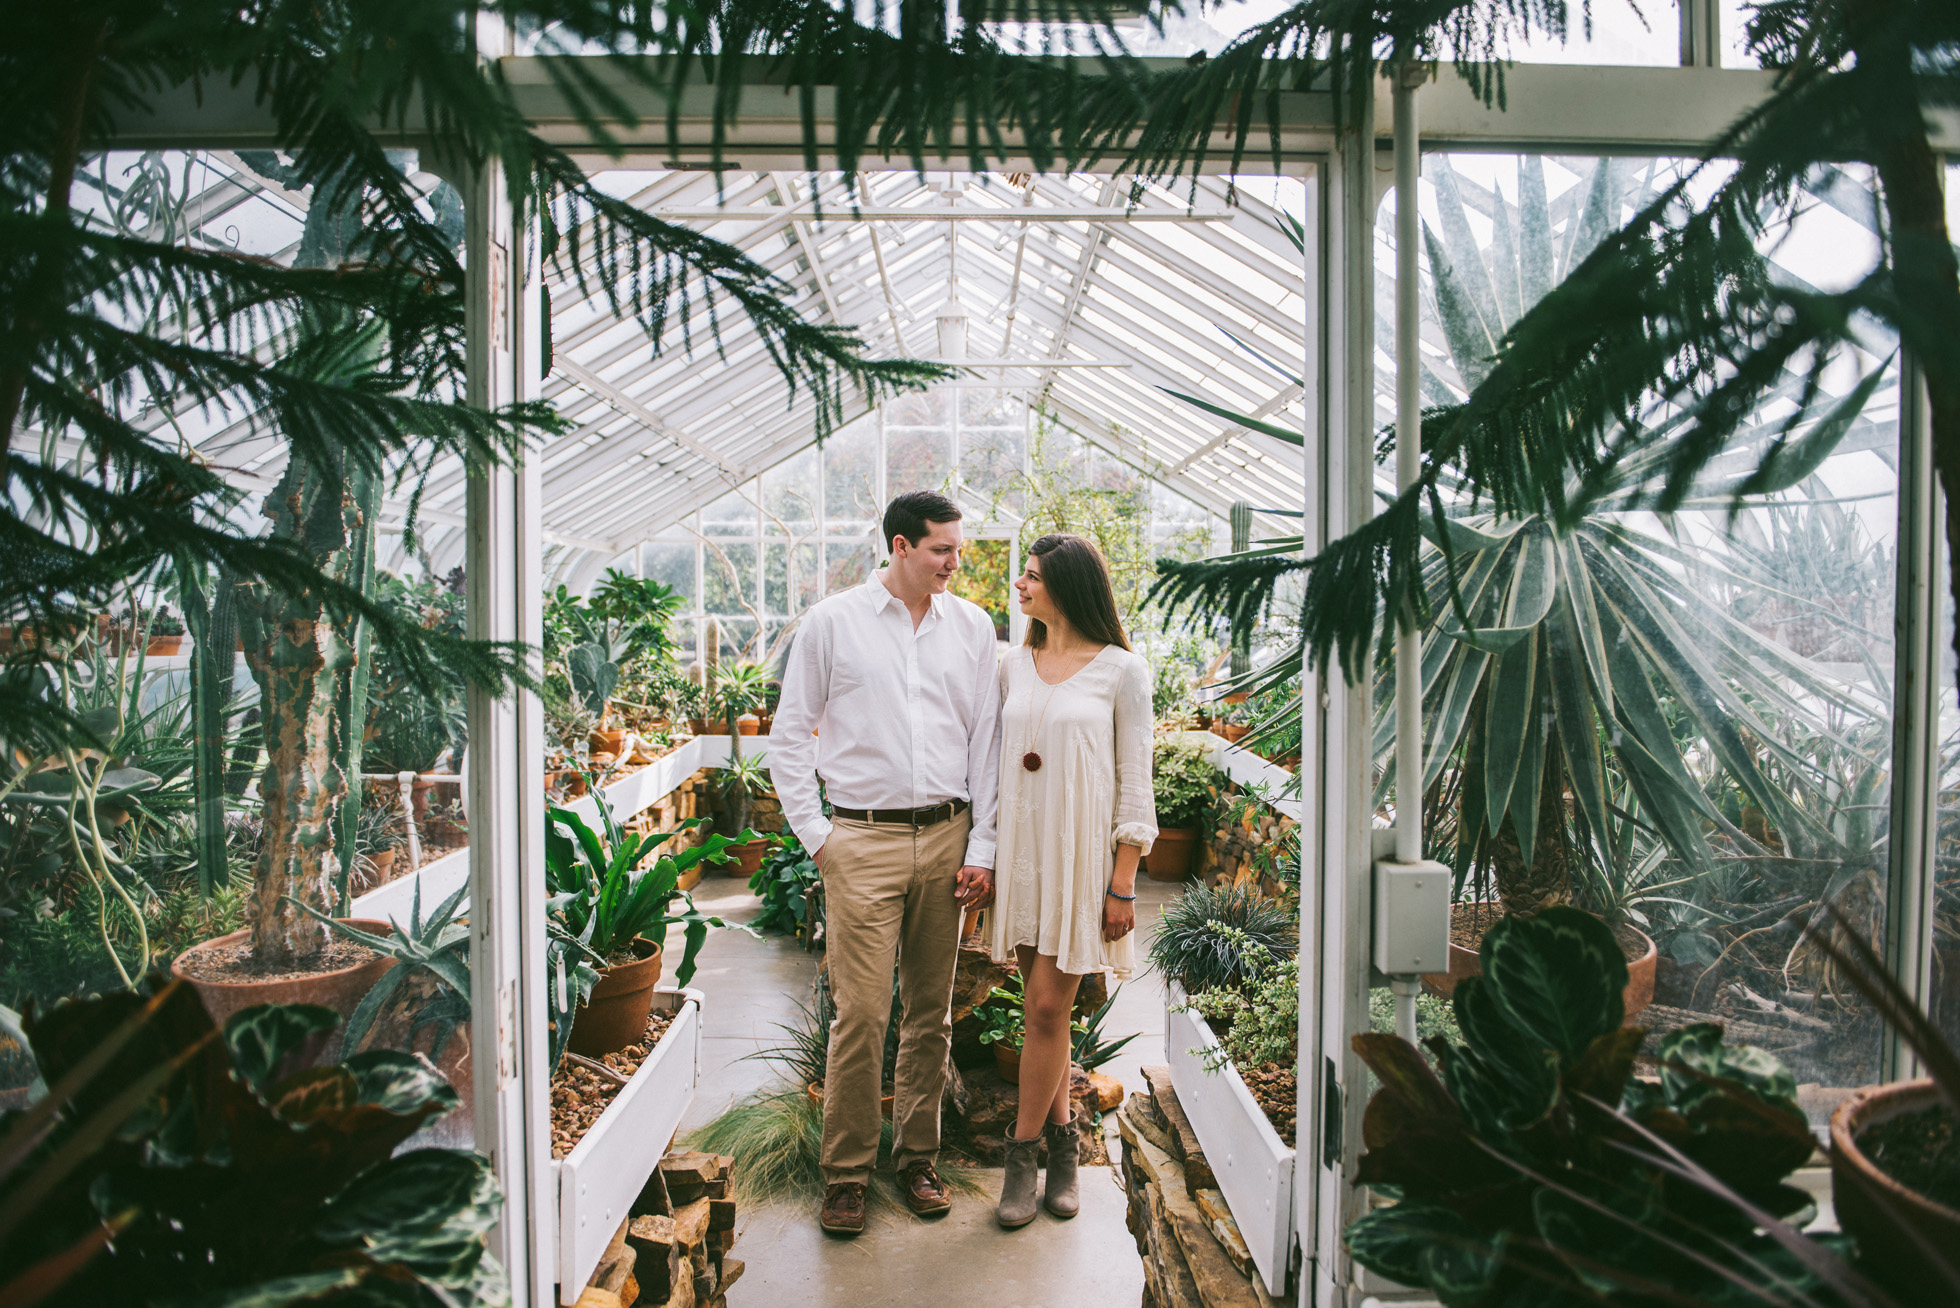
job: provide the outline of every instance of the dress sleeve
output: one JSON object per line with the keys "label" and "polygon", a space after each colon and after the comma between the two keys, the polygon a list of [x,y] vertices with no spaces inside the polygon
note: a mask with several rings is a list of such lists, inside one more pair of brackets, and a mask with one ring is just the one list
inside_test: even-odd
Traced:
{"label": "dress sleeve", "polygon": [[1115,755],[1116,797],[1112,843],[1136,845],[1147,855],[1158,833],[1153,784],[1153,719],[1150,679],[1145,661],[1133,655],[1125,664],[1115,695]]}

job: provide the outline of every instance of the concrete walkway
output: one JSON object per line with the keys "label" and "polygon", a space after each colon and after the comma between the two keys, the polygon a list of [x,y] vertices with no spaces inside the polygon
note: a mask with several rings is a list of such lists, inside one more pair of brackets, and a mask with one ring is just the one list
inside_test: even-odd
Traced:
{"label": "concrete walkway", "polygon": [[[849,1242],[825,1238],[802,1206],[779,1205],[741,1213],[741,1236],[734,1253],[748,1268],[730,1296],[737,1306],[795,1304],[821,1308],[950,1301],[999,1308],[1135,1308],[1142,1294],[1142,1268],[1124,1221],[1123,1195],[1110,1168],[1083,1171],[1083,1212],[1069,1223],[1043,1216],[1020,1232],[1001,1232],[993,1222],[991,1198],[959,1196],[949,1217],[929,1224],[904,1217],[873,1221],[863,1236]],[[781,1042],[775,1025],[794,1023],[809,995],[817,959],[784,937],[756,940],[737,931],[711,934],[692,985],[706,994],[702,1080],[680,1133],[684,1136],[751,1092],[779,1080],[775,1066],[743,1056]],[[1141,972],[1125,984],[1104,1030],[1110,1038],[1140,1033],[1104,1070],[1133,1090],[1141,1088],[1140,1066],[1163,1062],[1163,986],[1155,974]],[[734,923],[749,920],[759,905],[740,878],[709,877],[695,892],[696,905]],[[1144,881],[1139,889],[1139,943],[1148,942],[1161,907],[1180,887]],[[987,1173],[989,1189],[997,1189],[998,1170]]]}

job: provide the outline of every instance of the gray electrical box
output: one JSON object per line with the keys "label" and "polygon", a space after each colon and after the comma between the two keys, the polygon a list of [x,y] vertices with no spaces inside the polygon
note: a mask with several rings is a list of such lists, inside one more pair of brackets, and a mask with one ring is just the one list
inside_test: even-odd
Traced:
{"label": "gray electrical box", "polygon": [[1408,865],[1382,858],[1374,863],[1373,965],[1388,976],[1447,971],[1452,869],[1431,860]]}

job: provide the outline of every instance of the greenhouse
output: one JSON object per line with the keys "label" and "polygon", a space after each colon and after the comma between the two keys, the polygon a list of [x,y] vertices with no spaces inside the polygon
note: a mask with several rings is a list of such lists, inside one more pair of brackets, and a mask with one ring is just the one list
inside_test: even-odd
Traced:
{"label": "greenhouse", "polygon": [[0,294],[0,525],[0,1304],[862,1305],[935,1297],[1069,1305],[1925,1305],[1960,1301],[1960,579],[1960,14],[1939,0],[1744,0],[913,6],[225,5],[83,0],[11,21]]}

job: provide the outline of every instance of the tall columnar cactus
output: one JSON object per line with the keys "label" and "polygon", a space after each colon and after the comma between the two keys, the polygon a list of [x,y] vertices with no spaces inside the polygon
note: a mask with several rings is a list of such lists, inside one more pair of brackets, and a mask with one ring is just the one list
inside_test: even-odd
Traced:
{"label": "tall columnar cactus", "polygon": [[[252,955],[263,965],[303,963],[325,951],[330,937],[326,926],[293,906],[302,903],[330,914],[337,906],[341,868],[335,853],[335,819],[349,786],[338,753],[342,683],[355,665],[355,646],[327,612],[320,595],[269,595],[263,615],[262,684],[267,763],[260,785],[264,829],[250,912]],[[298,543],[321,572],[343,577],[355,568],[371,515],[363,516],[354,467],[322,468],[294,457],[266,505],[276,535]]]}

